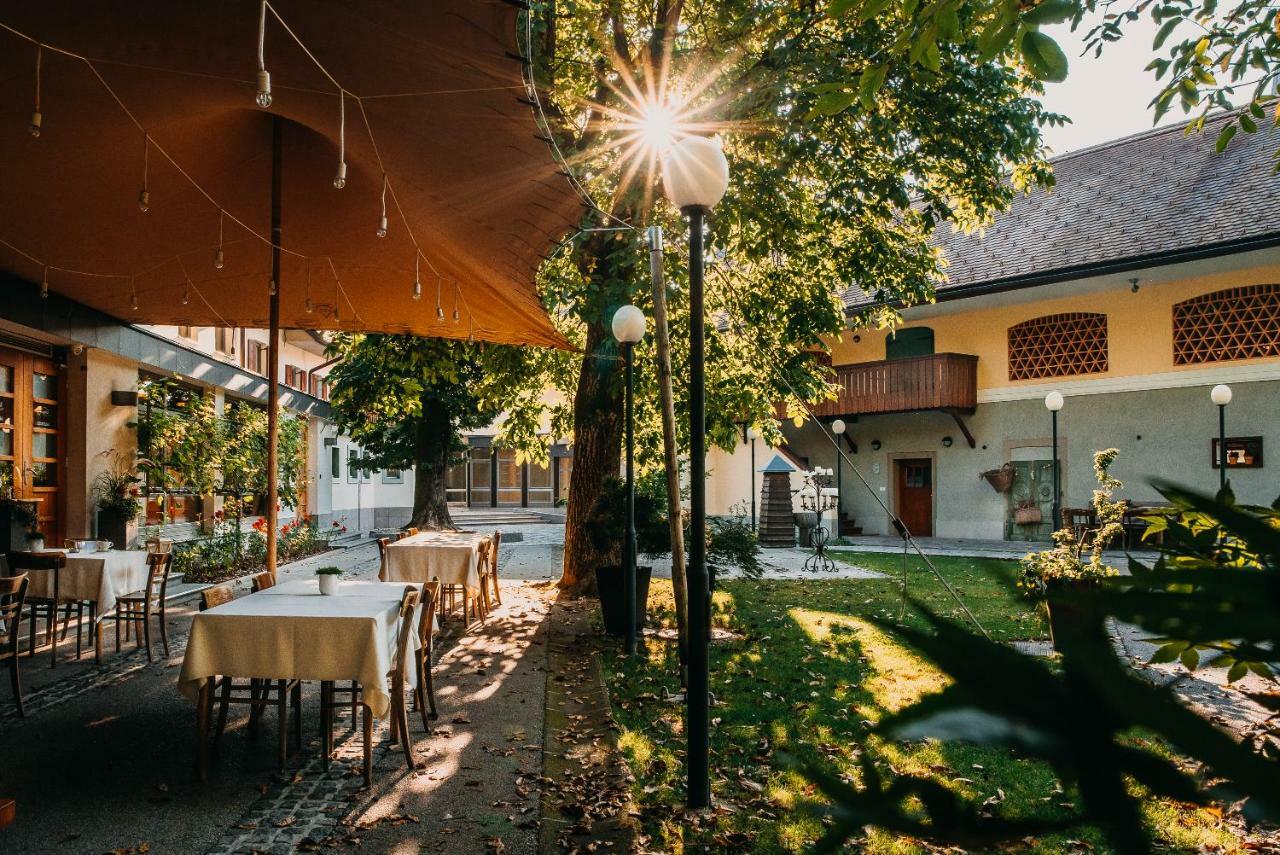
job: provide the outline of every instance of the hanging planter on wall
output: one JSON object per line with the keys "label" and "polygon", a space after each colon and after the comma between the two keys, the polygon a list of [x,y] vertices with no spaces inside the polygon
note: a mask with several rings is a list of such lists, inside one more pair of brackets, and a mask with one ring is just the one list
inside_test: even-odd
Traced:
{"label": "hanging planter on wall", "polygon": [[1015,470],[1011,463],[1006,462],[1000,468],[985,471],[980,473],[979,477],[988,482],[997,493],[1007,493],[1013,485],[1015,478]]}
{"label": "hanging planter on wall", "polygon": [[1022,525],[1037,525],[1041,523],[1043,519],[1043,514],[1041,508],[1032,500],[1028,499],[1014,510],[1013,516],[1015,524]]}

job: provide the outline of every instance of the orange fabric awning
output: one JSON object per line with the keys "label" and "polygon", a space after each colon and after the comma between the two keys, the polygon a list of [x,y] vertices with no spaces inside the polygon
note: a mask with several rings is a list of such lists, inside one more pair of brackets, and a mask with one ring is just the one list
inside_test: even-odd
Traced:
{"label": "orange fabric awning", "polygon": [[[318,3],[313,0],[273,0],[272,7],[298,40],[268,11],[264,54],[274,96],[269,111],[255,105],[259,3],[253,0],[192,3],[92,0],[19,0],[3,4],[0,23],[47,46],[0,29],[0,74],[6,83],[0,105],[0,267],[36,283],[46,274],[51,290],[130,322],[264,327],[268,325],[272,113],[283,117],[281,323],[285,328],[351,329],[565,347],[532,286],[537,265],[580,216],[580,202],[542,141],[522,83],[514,5],[476,1]],[[319,66],[344,88],[347,187],[335,190],[340,134],[338,88]],[[29,133],[39,51],[42,125],[38,139]],[[386,172],[387,237],[376,237]],[[417,238],[422,298],[412,300]],[[149,211],[140,211],[145,149]],[[221,227],[224,266],[213,264]]]}

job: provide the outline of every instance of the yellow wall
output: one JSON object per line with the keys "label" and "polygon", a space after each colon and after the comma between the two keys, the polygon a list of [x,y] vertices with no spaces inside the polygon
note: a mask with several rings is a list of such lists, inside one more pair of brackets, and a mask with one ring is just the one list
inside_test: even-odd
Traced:
{"label": "yellow wall", "polygon": [[[1280,266],[1273,265],[1243,270],[1209,274],[1160,283],[1142,283],[1138,294],[1132,294],[1124,276],[1116,275],[1116,288],[1006,305],[989,305],[1006,298],[999,294],[988,300],[967,300],[964,304],[988,304],[986,308],[951,309],[945,303],[931,309],[945,314],[907,321],[902,327],[928,326],[935,331],[935,352],[978,354],[978,390],[1044,384],[1044,379],[1009,382],[1007,359],[1007,330],[1011,325],[1043,315],[1082,311],[1105,313],[1108,318],[1109,372],[1083,376],[1079,379],[1132,376],[1205,369],[1205,365],[1174,366],[1173,362],[1172,305],[1185,299],[1225,288],[1280,281]],[[840,341],[832,343],[833,365],[884,360],[887,330],[861,330],[845,333]],[[1048,294],[1070,290],[1072,283],[1066,282],[1037,289]],[[1275,357],[1225,363],[1234,366],[1276,362]]]}

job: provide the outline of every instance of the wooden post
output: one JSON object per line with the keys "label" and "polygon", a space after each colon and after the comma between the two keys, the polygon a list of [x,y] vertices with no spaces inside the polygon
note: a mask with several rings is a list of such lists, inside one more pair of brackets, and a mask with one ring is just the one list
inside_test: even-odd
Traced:
{"label": "wooden post", "polygon": [[267,511],[266,555],[267,571],[275,575],[278,531],[278,464],[279,354],[280,332],[279,294],[281,289],[280,248],[282,238],[281,219],[282,171],[282,146],[283,124],[279,116],[272,117],[271,250],[271,286],[269,298],[268,383]]}

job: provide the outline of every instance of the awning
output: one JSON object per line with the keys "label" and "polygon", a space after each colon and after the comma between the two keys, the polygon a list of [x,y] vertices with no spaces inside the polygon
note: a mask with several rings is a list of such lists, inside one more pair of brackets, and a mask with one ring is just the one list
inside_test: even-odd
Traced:
{"label": "awning", "polygon": [[[281,327],[352,329],[564,347],[537,296],[532,282],[540,260],[576,222],[580,203],[541,139],[522,81],[515,5],[472,0],[336,3],[275,0],[267,14],[263,55],[272,83],[272,104],[266,111],[255,104],[260,3],[247,1],[210,3],[31,0],[3,4],[0,23],[36,41],[0,29],[0,73],[6,83],[0,105],[0,267],[123,320],[141,323],[267,327],[268,318],[273,113],[283,117]],[[340,100],[345,113],[346,187],[335,190],[340,140]],[[37,91],[37,54],[39,59],[40,135],[28,133]],[[386,174],[387,235],[377,237]],[[145,172],[148,211],[139,210]],[[415,263],[422,296],[414,301]]]}

